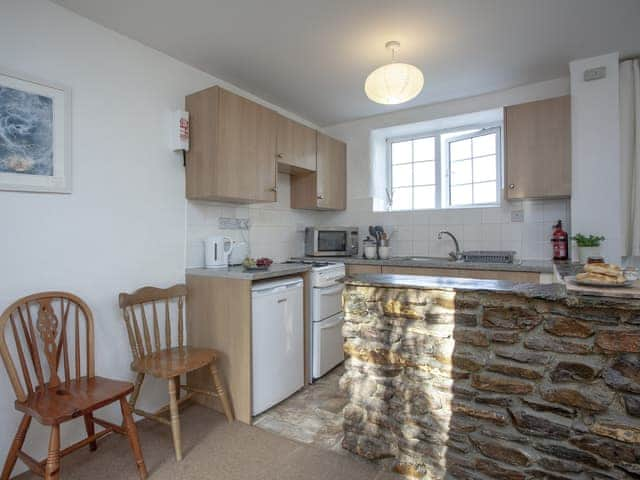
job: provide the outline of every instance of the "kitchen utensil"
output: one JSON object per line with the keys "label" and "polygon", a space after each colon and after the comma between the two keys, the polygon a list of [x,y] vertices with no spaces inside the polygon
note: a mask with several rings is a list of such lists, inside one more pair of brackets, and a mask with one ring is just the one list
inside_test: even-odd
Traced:
{"label": "kitchen utensil", "polygon": [[390,250],[391,250],[389,246],[379,246],[378,249],[379,258],[382,259],[388,259],[390,256]]}
{"label": "kitchen utensil", "polygon": [[384,233],[384,228],[381,226],[376,226],[374,227],[376,234],[376,239],[378,243],[379,245],[381,240]]}
{"label": "kitchen utensil", "polygon": [[233,249],[233,242],[230,238],[222,236],[212,236],[204,239],[205,255],[205,268],[224,268],[228,266],[229,255]]}

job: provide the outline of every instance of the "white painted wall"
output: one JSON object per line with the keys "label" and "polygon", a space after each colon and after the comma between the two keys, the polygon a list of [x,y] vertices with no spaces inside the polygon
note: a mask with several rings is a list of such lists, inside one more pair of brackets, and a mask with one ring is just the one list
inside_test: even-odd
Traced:
{"label": "white painted wall", "polygon": [[[218,83],[256,100],[250,95],[140,44],[117,34],[44,0],[2,0],[0,11],[0,68],[18,71],[70,87],[72,94],[73,195],[0,192],[0,222],[4,229],[0,246],[0,310],[19,297],[37,291],[55,289],[73,291],[87,301],[95,314],[97,347],[96,368],[99,375],[131,380],[129,347],[117,304],[117,293],[147,284],[168,285],[184,281],[186,204],[184,193],[184,172],[181,156],[166,150],[165,114],[183,106],[186,94]],[[0,374],[0,461],[4,460],[19,419],[13,407],[14,396],[3,368]],[[141,407],[151,409],[164,403],[166,398],[166,384],[152,381],[142,391]],[[36,458],[45,457],[48,432],[33,421],[26,447]],[[84,427],[75,421],[63,428],[63,444],[78,438]],[[115,419],[120,416],[110,409],[105,416]],[[295,117],[271,105],[261,102],[291,117]]]}
{"label": "white painted wall", "polygon": [[[365,235],[369,224],[383,224],[388,230],[396,228],[397,232],[392,241],[392,255],[423,255],[440,256],[445,255],[453,248],[449,239],[438,241],[435,236],[439,230],[446,229],[457,235],[464,249],[501,249],[516,250],[522,259],[551,259],[550,238],[553,224],[560,218],[565,226],[570,223],[570,200],[506,202],[499,208],[433,210],[409,212],[372,212],[373,195],[381,181],[381,177],[372,175],[371,161],[373,155],[385,155],[376,147],[375,132],[395,126],[434,121],[449,117],[487,111],[505,106],[569,94],[569,81],[567,77],[554,80],[518,87],[511,89],[377,116],[325,128],[326,133],[347,142],[348,166],[348,211],[334,214],[323,214],[324,224],[357,225]],[[511,210],[524,210],[524,223],[511,223]]]}
{"label": "white painted wall", "polygon": [[[619,263],[622,252],[622,220],[620,136],[619,81],[619,56],[617,52],[606,55],[573,61],[570,65],[572,105],[572,233],[595,234],[603,235],[607,238],[602,247],[602,254],[610,261]],[[584,82],[583,75],[585,70],[605,65],[607,72],[606,78],[594,81]]]}

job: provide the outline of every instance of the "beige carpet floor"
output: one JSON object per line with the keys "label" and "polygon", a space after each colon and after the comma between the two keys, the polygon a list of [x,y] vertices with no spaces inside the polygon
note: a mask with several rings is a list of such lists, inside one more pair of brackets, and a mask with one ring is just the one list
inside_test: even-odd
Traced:
{"label": "beige carpet floor", "polygon": [[[193,405],[181,412],[184,459],[178,464],[175,460],[169,427],[146,420],[139,422],[138,427],[146,463],[151,479],[160,480],[238,480],[242,479],[269,480],[291,480],[295,479],[316,480],[346,479],[353,480],[383,480],[398,479],[396,475],[380,471],[376,466],[368,462],[297,442],[239,422],[228,424],[223,416],[202,407]],[[119,435],[111,435],[99,443],[97,452],[89,452],[86,447],[62,460],[61,480],[119,480],[138,479],[135,464],[126,438]],[[18,479],[27,480],[39,478],[31,474],[22,474]]]}

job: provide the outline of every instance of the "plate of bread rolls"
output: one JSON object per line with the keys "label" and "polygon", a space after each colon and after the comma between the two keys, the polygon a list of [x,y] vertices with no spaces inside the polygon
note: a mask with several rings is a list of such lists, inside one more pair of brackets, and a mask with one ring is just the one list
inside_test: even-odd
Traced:
{"label": "plate of bread rolls", "polygon": [[567,279],[577,284],[581,285],[603,287],[631,287],[638,278],[636,272],[626,271],[616,264],[598,263],[584,265],[584,272],[578,274],[574,277],[568,277]]}

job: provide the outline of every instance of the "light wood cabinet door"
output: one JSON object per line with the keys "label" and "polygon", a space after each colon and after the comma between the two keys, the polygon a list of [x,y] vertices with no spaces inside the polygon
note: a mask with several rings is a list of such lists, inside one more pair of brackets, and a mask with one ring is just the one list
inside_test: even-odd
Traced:
{"label": "light wood cabinet door", "polygon": [[570,95],[544,100],[505,107],[505,159],[506,197],[510,199],[567,197],[571,195],[571,124]]}
{"label": "light wood cabinet door", "polygon": [[[416,273],[416,269],[412,267],[392,266],[382,266],[382,273],[385,274],[408,275],[420,275],[422,273]],[[428,275],[426,272],[422,275]]]}
{"label": "light wood cabinet door", "polygon": [[219,188],[227,192],[229,196],[261,202],[276,202],[276,163],[275,159],[276,143],[276,113],[247,99],[221,89],[219,114],[218,161],[221,165],[218,181]]}
{"label": "light wood cabinet door", "polygon": [[227,91],[219,87],[213,87],[188,96],[186,101],[187,109],[190,113],[191,139],[191,147],[187,155],[187,198],[194,199],[217,200],[240,202],[276,202],[277,165],[275,156],[277,119],[276,113],[256,103]]}
{"label": "light wood cabinet door", "polygon": [[318,207],[323,209],[342,210],[346,209],[346,144],[318,132],[317,139],[317,189]]}
{"label": "light wood cabinet door", "polygon": [[378,274],[382,272],[382,267],[379,265],[361,265],[347,264],[346,267],[346,275],[367,274]]}
{"label": "light wood cabinet door", "polygon": [[277,161],[282,172],[297,174],[312,172],[316,172],[316,157],[317,151],[315,130],[282,116],[278,114],[277,131]]}
{"label": "light wood cabinet door", "polygon": [[416,275],[438,277],[449,277],[478,279],[501,280],[524,283],[540,283],[540,274],[533,272],[486,270],[460,269],[446,268],[412,267],[390,266],[382,266],[382,273],[387,274],[412,275]]}
{"label": "light wood cabinet door", "polygon": [[292,176],[291,185],[291,208],[323,210],[344,210],[346,206],[346,144],[318,132],[317,137],[317,172],[312,174]]}

